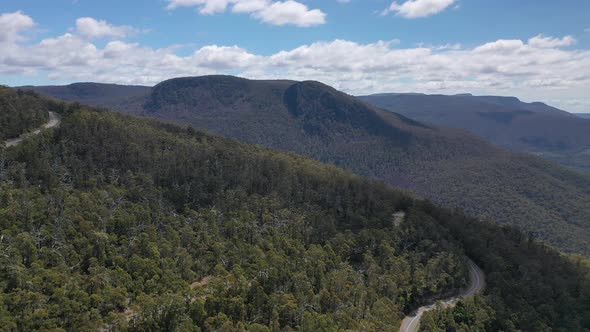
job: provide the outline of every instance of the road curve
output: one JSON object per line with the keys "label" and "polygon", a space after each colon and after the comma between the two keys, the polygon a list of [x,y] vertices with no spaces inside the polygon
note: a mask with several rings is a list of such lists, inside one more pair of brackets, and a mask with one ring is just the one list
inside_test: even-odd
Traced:
{"label": "road curve", "polygon": [[49,111],[49,121],[41,127],[32,131],[31,133],[24,134],[17,138],[13,139],[7,140],[5,144],[6,147],[11,147],[19,145],[25,138],[31,135],[36,135],[40,134],[42,130],[47,129],[53,128],[59,125],[60,121],[60,120],[57,114],[53,112]]}
{"label": "road curve", "polygon": [[[461,299],[471,297],[483,291],[485,287],[485,276],[482,270],[472,261],[468,259],[468,266],[470,273],[470,279],[471,283],[467,289],[461,291],[460,295],[445,300],[439,301],[445,308],[454,306]],[[399,332],[417,332],[419,328],[420,320],[424,313],[435,309],[437,304],[430,304],[430,305],[419,307],[414,316],[408,316],[403,319]]]}

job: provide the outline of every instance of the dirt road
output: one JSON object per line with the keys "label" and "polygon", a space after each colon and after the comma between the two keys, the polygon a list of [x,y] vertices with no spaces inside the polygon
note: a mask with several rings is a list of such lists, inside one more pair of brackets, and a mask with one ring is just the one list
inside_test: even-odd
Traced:
{"label": "dirt road", "polygon": [[[471,282],[468,288],[462,291],[458,296],[440,301],[443,307],[453,307],[461,299],[470,297],[483,291],[485,287],[485,276],[482,270],[472,261],[468,259],[468,265],[470,272],[470,276]],[[399,332],[417,332],[419,328],[420,320],[423,314],[436,308],[436,304],[434,303],[429,305],[418,308],[414,316],[408,316],[403,319]]]}
{"label": "dirt road", "polygon": [[59,125],[60,121],[59,117],[55,113],[50,111],[49,114],[49,122],[48,122],[41,127],[29,133],[21,135],[20,137],[13,139],[7,140],[5,144],[6,147],[11,147],[19,145],[25,138],[31,135],[37,135],[41,133],[43,129],[49,129],[55,127]]}

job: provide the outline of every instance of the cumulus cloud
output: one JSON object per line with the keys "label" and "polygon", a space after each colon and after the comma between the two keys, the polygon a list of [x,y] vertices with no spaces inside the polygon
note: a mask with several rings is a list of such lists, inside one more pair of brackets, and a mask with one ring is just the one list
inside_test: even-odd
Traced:
{"label": "cumulus cloud", "polygon": [[108,37],[119,38],[124,38],[130,35],[137,33],[137,29],[135,29],[129,26],[114,26],[103,20],[97,20],[93,18],[89,17],[83,17],[76,20],[76,29],[77,33],[89,39],[99,39]]}
{"label": "cumulus cloud", "polygon": [[522,50],[524,45],[525,45],[523,41],[519,40],[498,40],[496,41],[487,43],[477,47],[474,50],[475,53],[484,53],[502,55],[506,55],[513,54],[518,51]]}
{"label": "cumulus cloud", "polygon": [[23,39],[21,33],[26,30],[33,28],[36,25],[33,19],[19,11],[18,12],[1,14],[0,17],[0,43],[4,42],[8,42],[19,41]]}
{"label": "cumulus cloud", "polygon": [[303,27],[307,27],[324,24],[327,15],[318,9],[310,9],[304,4],[300,2],[292,0],[281,1],[261,0],[167,0],[169,3],[166,9],[171,10],[181,7],[197,7],[199,12],[204,15],[209,15],[226,12],[230,6],[233,13],[245,13],[266,23],[282,26],[283,25],[293,25]]}
{"label": "cumulus cloud", "polygon": [[389,7],[382,12],[383,15],[393,12],[400,16],[407,18],[421,18],[431,16],[439,13],[443,11],[453,4],[456,0],[408,0],[401,4],[394,0]]}
{"label": "cumulus cloud", "polygon": [[544,35],[540,34],[528,40],[529,45],[541,48],[550,48],[570,46],[576,43],[576,40],[571,36],[566,36],[562,38],[555,38],[543,36]]}
{"label": "cumulus cloud", "polygon": [[307,27],[324,24],[326,15],[320,9],[309,10],[308,7],[296,1],[289,0],[284,2],[275,2],[261,10],[253,12],[253,16],[267,23],[280,26],[290,24],[302,27]]}
{"label": "cumulus cloud", "polygon": [[32,82],[49,78],[58,82],[91,81],[130,84],[154,84],[171,77],[212,74],[232,74],[252,78],[281,78],[299,80],[319,80],[352,94],[391,92],[459,93],[466,92],[493,94],[514,94],[534,100],[562,100],[573,99],[590,101],[587,93],[590,89],[590,50],[564,48],[575,44],[569,37],[532,36],[529,40],[496,40],[472,47],[457,45],[421,45],[414,47],[402,47],[398,40],[359,43],[340,39],[313,43],[267,55],[256,54],[236,45],[203,45],[178,55],[178,47],[154,48],[119,40],[98,44],[76,33],[67,33],[32,44],[19,38],[19,32],[34,25],[32,20],[12,31],[9,38],[4,37],[0,54],[0,75],[30,75]]}

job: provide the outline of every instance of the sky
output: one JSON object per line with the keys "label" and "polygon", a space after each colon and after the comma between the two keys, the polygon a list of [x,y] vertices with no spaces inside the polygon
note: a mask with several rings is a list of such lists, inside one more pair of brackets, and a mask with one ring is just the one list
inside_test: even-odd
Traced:
{"label": "sky", "polygon": [[353,95],[391,92],[413,92],[437,94],[471,93],[481,95],[514,95],[526,101],[542,101],[571,112],[590,112],[590,0],[246,0],[0,0],[0,84],[12,86],[29,85],[54,85],[84,82],[153,85],[170,78],[214,74],[228,74],[254,79],[318,80]]}

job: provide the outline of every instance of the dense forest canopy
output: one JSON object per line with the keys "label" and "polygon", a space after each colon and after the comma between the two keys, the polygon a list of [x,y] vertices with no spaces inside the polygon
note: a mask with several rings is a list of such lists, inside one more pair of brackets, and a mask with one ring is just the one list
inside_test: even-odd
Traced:
{"label": "dense forest canopy", "polygon": [[15,91],[7,87],[0,86],[0,142],[7,139],[17,137],[30,129],[39,127],[48,120],[47,103],[44,99],[38,98],[36,93],[31,91],[21,90]]}
{"label": "dense forest canopy", "polygon": [[[98,326],[124,330],[176,329],[231,330],[315,330],[321,326],[353,330],[385,330],[398,325],[404,311],[422,302],[465,285],[467,276],[460,247],[442,238],[446,231],[419,210],[414,211],[412,200],[386,186],[296,155],[287,155],[172,126],[125,117],[111,113],[89,111],[70,104],[62,114],[62,124],[58,130],[28,140],[16,149],[3,150],[0,200],[2,316],[3,326],[20,330],[86,330]],[[393,228],[392,213],[407,210],[407,222],[402,226]]]}
{"label": "dense forest canopy", "polygon": [[[482,319],[483,329],[582,331],[590,329],[590,284],[588,268],[561,255],[515,229],[482,222],[407,196],[387,185],[300,156],[277,152],[172,125],[51,101],[51,109],[62,114],[61,127],[30,138],[16,148],[0,149],[0,328],[5,330],[34,331],[110,330],[119,331],[389,331],[397,329],[403,316],[419,305],[450,294],[467,284],[466,255],[475,260],[488,273],[489,292],[477,309],[493,313],[493,320]],[[405,211],[405,220],[397,227],[393,222],[393,213]]]}
{"label": "dense forest canopy", "polygon": [[559,253],[536,241],[534,233],[525,234],[512,227],[497,227],[491,224],[477,222],[457,214],[451,218],[447,211],[439,210],[433,214],[461,243],[467,255],[476,261],[486,272],[487,289],[484,295],[460,302],[455,308],[427,313],[421,324],[422,331],[590,331],[590,264],[587,258],[579,256],[569,256]]}

